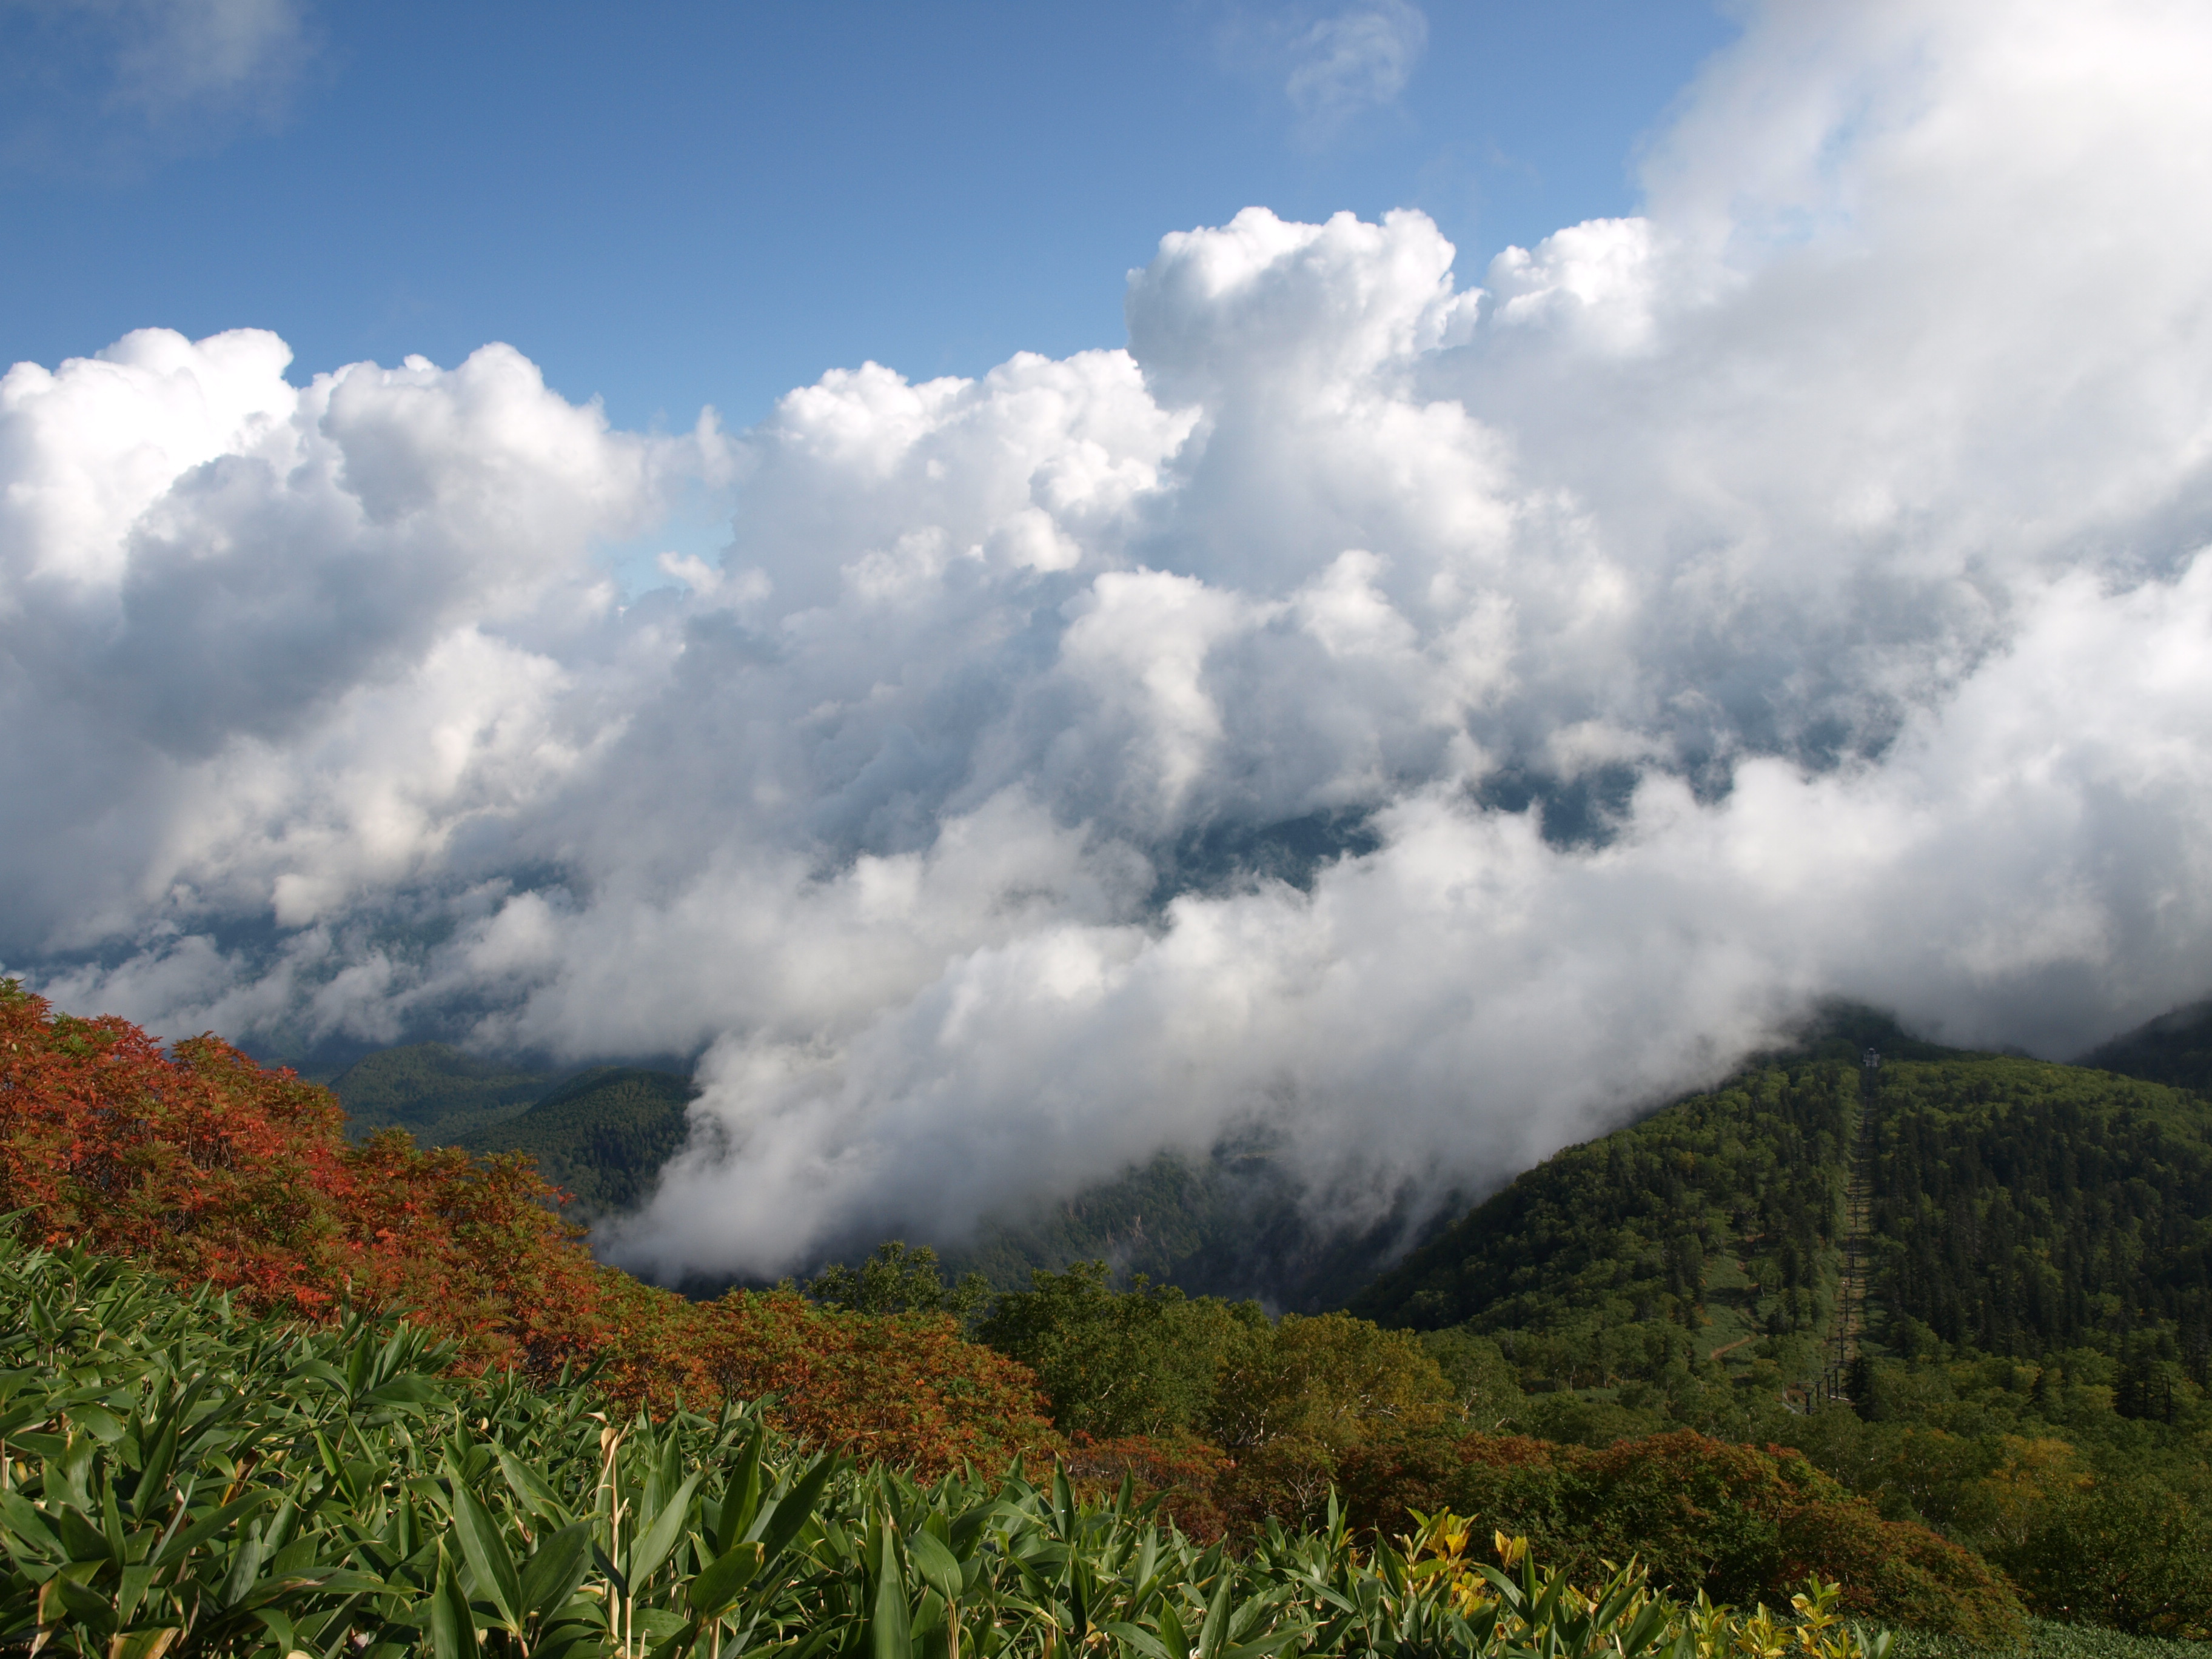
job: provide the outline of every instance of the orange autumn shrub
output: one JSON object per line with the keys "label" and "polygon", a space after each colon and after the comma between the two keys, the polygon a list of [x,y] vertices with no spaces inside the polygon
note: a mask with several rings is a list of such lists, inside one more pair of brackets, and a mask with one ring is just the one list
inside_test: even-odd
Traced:
{"label": "orange autumn shrub", "polygon": [[933,1476],[971,1462],[980,1467],[1001,1466],[1018,1452],[1048,1450],[1058,1445],[1033,1376],[1025,1367],[962,1336],[953,1318],[931,1314],[866,1316],[817,1306],[790,1292],[734,1292],[695,1309],[688,1350],[722,1395],[775,1399],[774,1417],[799,1438]]}
{"label": "orange autumn shrub", "polygon": [[457,1149],[422,1149],[397,1130],[349,1146],[336,1100],[287,1070],[268,1070],[211,1035],[178,1042],[171,1054],[121,1018],[74,1019],[12,981],[0,981],[0,1211],[42,1243],[72,1243],[145,1262],[185,1282],[210,1284],[254,1308],[324,1318],[344,1303],[395,1310],[458,1343],[470,1369],[511,1365],[545,1381],[569,1364],[593,1366],[599,1382],[623,1405],[715,1410],[725,1398],[775,1395],[775,1418],[803,1441],[933,1472],[1056,1446],[1030,1372],[959,1334],[951,1321],[837,1314],[788,1297],[738,1295],[698,1305],[594,1262],[526,1156],[479,1159]]}
{"label": "orange autumn shrub", "polygon": [[77,1237],[104,1251],[150,1260],[176,1274],[240,1290],[255,1303],[289,1302],[309,1310],[328,1303],[324,1270],[344,1255],[340,1225],[324,1194],[338,1172],[343,1145],[337,1109],[326,1094],[234,1062],[234,1053],[210,1037],[179,1045],[173,1061],[139,1030],[117,1018],[83,1020],[51,1014],[46,1002],[0,981],[0,1207],[27,1212],[30,1228],[48,1241]]}
{"label": "orange autumn shrub", "polygon": [[573,1243],[576,1234],[544,1200],[555,1194],[525,1158],[477,1161],[458,1151],[422,1151],[396,1132],[350,1146],[336,1100],[287,1070],[268,1071],[211,1035],[179,1042],[168,1055],[140,1030],[118,1018],[80,1019],[52,1012],[46,1000],[0,981],[0,1212],[23,1212],[23,1225],[46,1243],[70,1241],[143,1261],[187,1282],[210,1284],[254,1308],[321,1316],[343,1301],[416,1309],[477,1365],[510,1362],[541,1370],[592,1350],[602,1271]]}
{"label": "orange autumn shrub", "polygon": [[1070,1437],[1062,1464],[1077,1491],[1091,1498],[1112,1496],[1127,1479],[1135,1502],[1160,1499],[1159,1513],[1200,1542],[1212,1543],[1226,1535],[1232,1522],[1220,1501],[1224,1480],[1236,1468],[1235,1462],[1219,1448],[1194,1437],[1134,1435],[1099,1439],[1080,1431]]}

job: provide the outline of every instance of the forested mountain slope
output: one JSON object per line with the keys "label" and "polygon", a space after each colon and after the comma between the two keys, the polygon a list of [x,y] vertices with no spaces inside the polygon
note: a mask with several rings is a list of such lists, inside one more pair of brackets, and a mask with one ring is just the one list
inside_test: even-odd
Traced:
{"label": "forested mountain slope", "polygon": [[2202,1094],[2212,1094],[2212,1000],[2179,1007],[2101,1045],[2080,1058],[2076,1064],[2166,1084]]}
{"label": "forested mountain slope", "polygon": [[1686,1426],[1739,1443],[1791,1444],[1893,1516],[1924,1521],[1998,1563],[2040,1604],[2139,1629],[2212,1632],[2212,1101],[2187,1091],[2106,1071],[1940,1048],[1858,1029],[1752,1066],[1735,1079],[1600,1140],[1565,1150],[1473,1210],[1352,1301],[1352,1311],[1422,1333],[1475,1417],[1498,1428],[1590,1447]]}
{"label": "forested mountain slope", "polygon": [[1466,1324],[1487,1333],[1512,1333],[1533,1364],[1565,1382],[1601,1382],[1660,1370],[1708,1330],[1724,1343],[1758,1331],[1780,1334],[1817,1326],[1832,1283],[1857,1084],[1856,1067],[1835,1060],[1757,1072],[1595,1142],[1566,1149],[1509,1185],[1353,1299],[1352,1312],[1421,1330]]}
{"label": "forested mountain slope", "polygon": [[423,1145],[444,1145],[453,1138],[523,1111],[557,1085],[558,1073],[530,1070],[475,1057],[443,1042],[422,1042],[383,1049],[363,1057],[330,1080],[328,1085],[347,1112],[349,1133],[356,1139],[383,1127],[404,1127]]}
{"label": "forested mountain slope", "polygon": [[2029,1357],[2086,1346],[2115,1353],[2178,1350],[2200,1387],[2206,1382],[2208,1320],[2212,1318],[2212,1105],[2185,1092],[2098,1072],[2012,1059],[1883,1067],[1872,1103],[1873,1298],[1889,1346],[1911,1355],[1935,1339],[1991,1353]]}
{"label": "forested mountain slope", "polygon": [[678,1073],[638,1067],[595,1067],[576,1076],[519,1115],[458,1136],[452,1143],[483,1153],[521,1152],[531,1154],[545,1179],[572,1194],[577,1220],[634,1207],[646,1198],[661,1166],[682,1146],[686,1134],[686,1106],[696,1091],[690,1079]]}
{"label": "forested mountain slope", "polygon": [[1777,1364],[1789,1382],[1811,1384],[1832,1330],[1854,1176],[1861,1185],[1867,1349],[1910,1357],[1932,1342],[2024,1358],[2071,1348],[2169,1352],[2202,1371],[2212,1295],[2212,1105],[2185,1091],[2101,1071],[1897,1042],[1869,1071],[1854,1035],[1751,1067],[1719,1089],[1687,1098],[1608,1137],[1565,1150],[1491,1197],[1352,1300],[1353,1311],[1415,1329],[1468,1328],[1501,1339],[1531,1379],[1585,1386],[1655,1376],[1677,1356]]}
{"label": "forested mountain slope", "polygon": [[1123,1277],[1140,1274],[1194,1295],[1259,1299],[1279,1310],[1307,1313],[1340,1305],[1389,1261],[1401,1236],[1394,1225],[1350,1238],[1322,1232],[1309,1223],[1297,1188],[1258,1137],[1224,1142],[1202,1158],[1167,1152],[1061,1201],[986,1219],[973,1241],[945,1251],[945,1265],[957,1276],[972,1270],[1000,1291],[1024,1289],[1034,1270],[1061,1271],[1079,1262],[1104,1261]]}
{"label": "forested mountain slope", "polygon": [[642,1203],[660,1167],[683,1146],[686,1105],[697,1091],[683,1073],[637,1066],[597,1066],[568,1076],[483,1060],[443,1043],[426,1042],[386,1049],[367,1056],[333,1079],[329,1086],[346,1109],[348,1133],[357,1140],[381,1128],[404,1128],[424,1147],[453,1146],[478,1153],[527,1152],[547,1179],[571,1195],[570,1218],[586,1222]]}

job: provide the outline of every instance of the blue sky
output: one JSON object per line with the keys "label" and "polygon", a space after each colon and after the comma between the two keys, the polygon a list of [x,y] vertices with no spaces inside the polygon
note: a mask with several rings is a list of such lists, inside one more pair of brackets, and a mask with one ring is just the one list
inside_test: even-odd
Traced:
{"label": "blue sky", "polygon": [[[58,363],[147,325],[200,336],[243,325],[274,329],[295,347],[294,378],[365,357],[388,364],[415,352],[448,366],[489,339],[516,344],[572,399],[600,395],[617,425],[686,425],[709,402],[740,426],[826,368],[876,358],[913,377],[977,373],[1024,349],[1054,355],[1121,341],[1123,273],[1150,260],[1162,233],[1223,222],[1251,203],[1297,219],[1419,206],[1459,245],[1463,285],[1498,247],[1635,205],[1634,145],[1732,27],[1700,0],[1574,0],[1388,8],[1151,3],[1073,6],[408,4],[294,9],[275,0],[185,0],[96,9],[0,7],[0,213],[10,227],[0,279],[0,360]],[[1316,101],[1313,74],[1329,19],[1369,12],[1413,31],[1406,73],[1333,110]],[[176,36],[190,21],[233,31],[234,59],[195,67]]]}

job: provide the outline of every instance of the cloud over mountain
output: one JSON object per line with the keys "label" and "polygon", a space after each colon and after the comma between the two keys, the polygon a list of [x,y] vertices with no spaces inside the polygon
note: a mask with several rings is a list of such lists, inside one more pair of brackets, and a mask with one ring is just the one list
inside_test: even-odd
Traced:
{"label": "cloud over mountain", "polygon": [[[512,349],[287,381],[272,336],[139,334],[54,371],[19,364],[0,389],[0,957],[69,1005],[239,1035],[426,1030],[565,1054],[702,1051],[695,1144],[624,1246],[642,1266],[779,1271],[848,1229],[953,1232],[988,1206],[1091,1182],[1150,1152],[1265,1123],[1329,1212],[1356,1219],[1459,1177],[1522,1164],[1662,1091],[1698,1080],[1825,994],[1892,1001],[1962,1040],[2065,1052],[2212,983],[2212,225],[2204,221],[2212,30],[2195,7],[1775,6],[1705,74],[1650,155],[1646,215],[1568,228],[1470,281],[1420,214],[1291,225],[1260,209],[1164,240],[1128,289],[1129,346],[917,385],[872,363],[793,392],[751,431],[632,435],[555,395]],[[669,561],[688,585],[623,605],[591,554],[646,528],[683,477],[734,478],[738,506],[720,565]]]}

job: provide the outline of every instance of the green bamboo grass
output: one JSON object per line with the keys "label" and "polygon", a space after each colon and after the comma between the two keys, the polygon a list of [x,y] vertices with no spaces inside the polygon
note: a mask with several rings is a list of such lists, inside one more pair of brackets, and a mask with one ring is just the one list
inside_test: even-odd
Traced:
{"label": "green bamboo grass", "polygon": [[1516,1540],[1498,1540],[1498,1565],[1473,1561],[1465,1522],[1437,1516],[1395,1542],[1356,1540],[1333,1505],[1322,1530],[1295,1534],[1272,1526],[1238,1550],[1195,1546],[1123,1490],[1106,1502],[1081,1499],[1063,1473],[968,1474],[931,1484],[785,1443],[754,1406],[610,1422],[587,1376],[540,1392],[510,1378],[447,1376],[449,1352],[410,1326],[352,1315],[319,1331],[249,1318],[209,1292],[186,1296],[123,1263],[0,1239],[0,1646],[93,1659],[174,1659],[209,1653],[316,1659],[775,1656],[777,1659],[1274,1659],[1292,1653],[1553,1659],[1887,1659],[1890,1638],[1844,1625],[1817,1584],[1783,1618],[1665,1601],[1632,1566],[1588,1590],[1539,1571]]}

